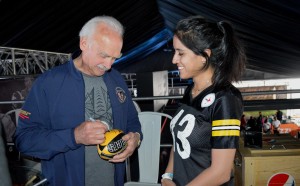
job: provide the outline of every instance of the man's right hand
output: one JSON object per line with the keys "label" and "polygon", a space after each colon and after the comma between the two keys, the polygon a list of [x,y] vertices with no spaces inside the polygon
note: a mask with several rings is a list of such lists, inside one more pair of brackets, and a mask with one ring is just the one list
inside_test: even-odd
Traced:
{"label": "man's right hand", "polygon": [[95,145],[103,143],[105,140],[105,132],[108,130],[106,125],[102,123],[98,120],[94,121],[86,121],[77,126],[74,131],[75,139],[77,144],[91,145]]}

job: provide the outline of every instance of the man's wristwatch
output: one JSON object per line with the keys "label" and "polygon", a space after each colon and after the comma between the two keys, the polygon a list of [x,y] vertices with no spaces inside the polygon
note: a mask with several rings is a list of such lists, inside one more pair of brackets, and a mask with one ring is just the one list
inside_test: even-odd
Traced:
{"label": "man's wristwatch", "polygon": [[172,180],[173,178],[173,173],[165,173],[162,175],[162,179],[167,179]]}

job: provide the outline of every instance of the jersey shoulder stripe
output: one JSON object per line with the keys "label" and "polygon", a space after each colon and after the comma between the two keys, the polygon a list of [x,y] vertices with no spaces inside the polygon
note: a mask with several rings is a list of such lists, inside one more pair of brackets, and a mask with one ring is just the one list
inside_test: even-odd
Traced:
{"label": "jersey shoulder stripe", "polygon": [[213,127],[218,126],[226,126],[231,125],[240,126],[240,120],[236,119],[224,119],[222,120],[214,120],[212,123],[212,125]]}
{"label": "jersey shoulder stripe", "polygon": [[239,136],[240,134],[240,120],[236,119],[226,119],[222,120],[216,120],[212,122],[212,135],[213,137],[218,136]]}

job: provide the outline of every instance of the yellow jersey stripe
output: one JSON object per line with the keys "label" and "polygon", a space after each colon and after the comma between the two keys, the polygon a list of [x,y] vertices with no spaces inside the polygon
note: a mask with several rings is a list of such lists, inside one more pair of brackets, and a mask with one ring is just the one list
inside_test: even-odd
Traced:
{"label": "yellow jersey stripe", "polygon": [[216,131],[212,131],[212,135],[213,137],[220,136],[240,136],[240,131],[238,130],[220,130]]}
{"label": "yellow jersey stripe", "polygon": [[223,126],[228,125],[226,126],[231,125],[235,125],[240,126],[240,120],[236,119],[226,119],[222,120],[216,120],[212,122],[212,126]]}

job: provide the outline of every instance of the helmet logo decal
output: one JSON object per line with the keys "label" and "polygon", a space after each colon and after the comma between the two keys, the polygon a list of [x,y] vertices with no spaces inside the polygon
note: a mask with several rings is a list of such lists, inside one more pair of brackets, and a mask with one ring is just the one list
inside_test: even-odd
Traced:
{"label": "helmet logo decal", "polygon": [[213,104],[215,100],[215,93],[211,93],[207,95],[203,98],[203,99],[201,103],[201,104],[202,109],[203,107],[207,107]]}

